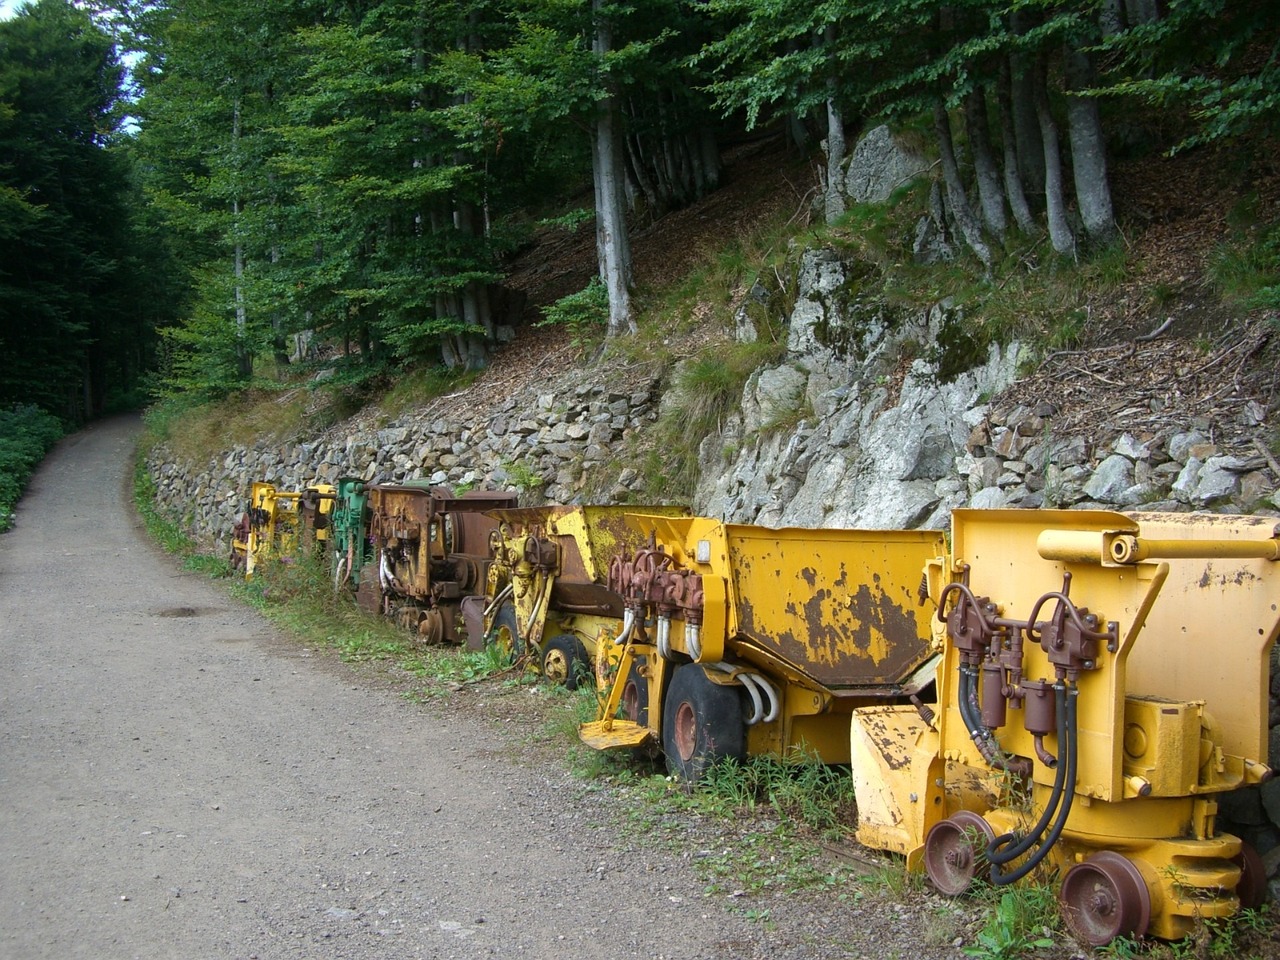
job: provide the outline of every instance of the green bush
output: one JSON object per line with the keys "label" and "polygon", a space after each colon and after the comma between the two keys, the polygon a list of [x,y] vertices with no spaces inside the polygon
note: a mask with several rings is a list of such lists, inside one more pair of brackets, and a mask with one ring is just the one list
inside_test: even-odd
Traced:
{"label": "green bush", "polygon": [[51,414],[33,405],[17,405],[7,410],[0,410],[0,532],[12,526],[13,510],[30,477],[51,447],[64,434],[61,422]]}
{"label": "green bush", "polygon": [[539,327],[551,325],[565,326],[571,331],[573,344],[582,347],[604,333],[609,317],[609,299],[604,283],[598,277],[594,277],[583,290],[565,296],[543,309],[543,318],[533,325]]}

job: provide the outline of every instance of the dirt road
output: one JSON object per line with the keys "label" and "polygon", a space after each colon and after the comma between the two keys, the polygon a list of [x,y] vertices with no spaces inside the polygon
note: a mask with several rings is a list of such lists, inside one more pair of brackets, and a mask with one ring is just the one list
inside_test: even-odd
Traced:
{"label": "dirt road", "polygon": [[616,812],[593,811],[590,789],[560,774],[505,760],[500,730],[450,718],[447,707],[413,704],[346,671],[326,669],[305,646],[276,638],[267,624],[198,576],[185,574],[144,540],[126,500],[124,483],[137,423],[116,419],[69,438],[46,461],[20,506],[17,528],[0,538],[0,958],[243,958],[660,957],[687,958],[780,955],[763,930],[704,897],[701,885],[678,857],[645,849],[614,850]]}

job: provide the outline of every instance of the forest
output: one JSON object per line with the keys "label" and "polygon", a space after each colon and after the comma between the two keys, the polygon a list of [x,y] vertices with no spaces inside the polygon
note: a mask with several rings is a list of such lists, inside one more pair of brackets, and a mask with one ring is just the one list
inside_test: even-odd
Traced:
{"label": "forest", "polygon": [[[838,183],[853,136],[884,119],[916,135],[935,161],[948,218],[979,273],[1006,257],[1014,237],[1042,237],[1055,258],[1089,258],[1118,240],[1107,158],[1119,146],[1162,153],[1223,145],[1254,154],[1272,149],[1280,115],[1280,6],[1271,0],[599,0],[281,0],[268,4],[229,0],[38,0],[0,24],[0,405],[35,404],[71,425],[172,392],[215,398],[276,377],[322,352],[335,374],[357,384],[423,364],[470,370],[486,365],[502,330],[519,321],[524,305],[503,282],[506,265],[539,225],[594,226],[600,276],[563,309],[594,309],[612,337],[636,328],[629,231],[716,190],[726,149],[756,137],[784,138],[819,169],[817,211],[830,223],[846,215]],[[1134,146],[1123,118],[1134,110],[1166,114],[1161,135]],[[1280,228],[1266,223],[1257,240],[1264,263],[1280,264]],[[1280,286],[1263,289],[1263,306],[1280,307]]]}

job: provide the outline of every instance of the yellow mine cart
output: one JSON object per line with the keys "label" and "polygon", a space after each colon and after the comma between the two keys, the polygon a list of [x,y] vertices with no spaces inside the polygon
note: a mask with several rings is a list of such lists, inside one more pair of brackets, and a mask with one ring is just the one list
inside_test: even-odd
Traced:
{"label": "yellow mine cart", "polygon": [[923,868],[940,891],[961,894],[977,879],[1003,886],[1034,873],[1060,877],[1059,898],[1067,924],[1080,941],[1099,946],[1120,936],[1182,938],[1198,923],[1262,903],[1266,880],[1258,853],[1216,827],[1217,795],[1266,779],[1268,656],[1280,626],[1280,543],[1274,518],[1065,511],[955,511],[951,555],[929,565],[927,580],[938,610],[936,627],[944,652],[936,715],[901,706],[857,710],[852,721],[852,756],[861,843],[906,854],[908,868]]}
{"label": "yellow mine cart", "polygon": [[610,663],[596,664],[601,637],[607,644],[619,634],[624,614],[622,598],[607,585],[609,567],[615,556],[643,547],[643,535],[627,518],[638,510],[657,516],[687,516],[687,508],[676,506],[577,506],[551,505],[493,512],[500,525],[491,539],[491,562],[484,603],[466,602],[464,616],[483,620],[483,632],[515,655],[534,658],[547,678],[573,689],[598,667],[605,674]]}
{"label": "yellow mine cart", "polygon": [[620,558],[611,567],[610,586],[625,599],[625,616],[618,646],[619,670],[597,720],[579,729],[582,740],[597,749],[660,746],[673,773],[696,780],[711,762],[724,757],[805,755],[830,763],[849,762],[848,719],[855,706],[905,701],[934,682],[937,658],[930,625],[933,607],[921,608],[920,584],[923,565],[946,548],[942,532],[776,529],[724,523],[708,518],[660,518],[634,517],[637,530],[655,534],[647,548]]}
{"label": "yellow mine cart", "polygon": [[316,484],[299,491],[287,492],[278,490],[272,483],[252,482],[248,508],[233,529],[231,562],[234,569],[242,570],[247,578],[251,577],[256,566],[266,557],[294,555],[305,538],[310,538],[315,545],[325,542],[328,536],[328,519],[333,507],[334,487],[326,484]]}

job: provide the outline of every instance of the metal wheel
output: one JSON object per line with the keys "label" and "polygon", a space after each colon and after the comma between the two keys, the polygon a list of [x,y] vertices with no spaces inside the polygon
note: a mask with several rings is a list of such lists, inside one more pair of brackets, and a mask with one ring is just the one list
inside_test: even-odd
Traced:
{"label": "metal wheel", "polygon": [[543,675],[552,683],[562,685],[570,690],[576,689],[583,678],[591,675],[590,662],[583,645],[574,635],[562,634],[554,637],[547,642],[543,652],[542,667]]}
{"label": "metal wheel", "polygon": [[1241,850],[1232,861],[1241,867],[1241,876],[1235,889],[1242,909],[1258,909],[1267,900],[1268,886],[1266,869],[1262,859],[1254,847],[1242,841]]}
{"label": "metal wheel", "polygon": [[971,811],[961,810],[949,818],[936,823],[929,831],[925,839],[924,858],[925,868],[930,880],[938,891],[947,896],[957,896],[967,891],[974,882],[979,870],[986,865],[984,850],[994,838],[994,830],[981,816]]}
{"label": "metal wheel", "polygon": [[525,645],[519,633],[514,604],[506,601],[495,613],[489,635],[490,642],[497,644],[500,648],[506,651],[510,659],[514,661],[525,654]]}
{"label": "metal wheel", "polygon": [[1065,875],[1058,895],[1063,915],[1069,929],[1079,942],[1094,947],[1104,946],[1118,937],[1141,937],[1146,933],[1150,920],[1151,907],[1150,894],[1142,875],[1132,861],[1113,851],[1103,851],[1072,867]]}
{"label": "metal wheel", "polygon": [[638,664],[632,662],[622,693],[620,705],[622,719],[644,726],[648,724],[649,698],[649,689],[648,680],[640,674]]}
{"label": "metal wheel", "polygon": [[444,641],[445,625],[444,617],[440,609],[433,607],[423,612],[417,628],[420,637],[428,644],[437,645]]}

